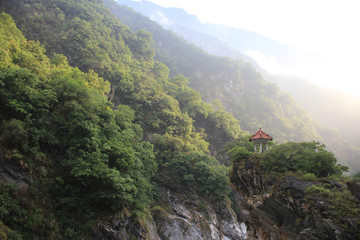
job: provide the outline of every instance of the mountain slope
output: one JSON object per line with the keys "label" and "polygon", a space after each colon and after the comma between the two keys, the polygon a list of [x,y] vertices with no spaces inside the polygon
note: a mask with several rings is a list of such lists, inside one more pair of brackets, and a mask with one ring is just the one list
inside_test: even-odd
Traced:
{"label": "mountain slope", "polygon": [[[270,189],[272,194],[266,192],[272,184],[263,184],[260,169],[256,170],[252,161],[245,165],[246,169],[253,168],[255,174],[247,174],[244,167],[233,168],[242,184],[259,183],[261,188],[250,195],[241,193],[244,189],[237,181],[229,182],[228,169],[221,165],[209,152],[221,159],[211,148],[237,138],[236,149],[244,150],[243,145],[249,147],[247,138],[243,135],[238,123],[216,100],[210,105],[203,102],[199,94],[188,86],[188,81],[184,76],[168,77],[169,69],[162,63],[154,62],[150,34],[145,31],[132,32],[109,13],[99,0],[52,0],[12,1],[0,1],[1,9],[10,12],[27,35],[43,40],[50,56],[45,55],[45,49],[39,42],[26,39],[8,14],[0,13],[0,232],[0,237],[6,239],[128,239],[248,239],[271,236],[292,239],[299,233],[308,237],[325,234],[336,237],[346,236],[352,240],[359,231],[356,225],[347,225],[357,221],[354,205],[338,209],[335,224],[314,211],[307,211],[303,214],[302,208],[292,207],[288,212],[292,217],[283,225],[283,215],[276,219],[271,206],[285,210],[292,201],[308,207],[310,202],[306,198],[296,201],[287,193]],[[345,202],[352,200],[351,186],[358,186],[352,181],[349,190],[339,191],[345,197]],[[252,205],[253,196],[267,214],[260,214]],[[323,161],[328,152],[323,149],[311,157],[320,156]],[[333,157],[330,171],[339,169]],[[58,50],[67,55],[73,66],[69,66],[66,55],[56,54]],[[252,154],[245,148],[245,155],[259,157],[257,153]],[[332,181],[330,186],[343,187],[339,183]],[[297,222],[297,228],[283,231]],[[76,68],[77,64],[85,69],[86,73]],[[304,143],[299,145],[311,146],[319,144]],[[62,22],[57,26],[54,18]],[[258,225],[265,220],[268,224]],[[326,201],[333,199],[327,195]]]}
{"label": "mountain slope", "polygon": [[360,97],[353,94],[343,92],[333,89],[329,89],[323,88],[311,83],[305,79],[293,76],[282,76],[276,75],[267,77],[270,81],[275,82],[283,89],[290,93],[309,113],[314,119],[326,126],[339,130],[339,133],[346,139],[358,147],[360,147],[360,129],[356,127],[357,124],[360,120]]}
{"label": "mountain slope", "polygon": [[265,78],[279,85],[281,89],[288,91],[307,111],[312,118],[318,122],[316,128],[327,144],[328,148],[351,167],[352,173],[359,171],[360,167],[360,130],[356,126],[360,119],[360,97],[335,90],[322,88],[311,83],[304,79],[293,76],[267,75]]}
{"label": "mountain slope", "polygon": [[[259,99],[249,100],[258,93],[250,93],[246,100],[242,100],[238,90],[233,89],[232,83],[237,82],[232,80],[228,84],[224,78],[237,78],[229,75],[217,76],[213,70],[230,72],[234,70],[223,70],[215,60],[205,63],[208,68],[200,70],[198,62],[210,57],[205,54],[198,58],[194,55],[188,55],[186,60],[177,60],[183,58],[179,52],[198,51],[199,56],[201,51],[194,49],[182,47],[185,43],[153,24],[147,23],[146,20],[123,8],[119,16],[124,22],[135,29],[144,27],[153,33],[157,43],[162,43],[157,46],[157,58],[169,65],[172,73],[183,74],[190,78],[190,84],[200,92],[206,101],[210,101],[218,97],[225,105],[241,122],[244,129],[253,132],[260,125],[268,129],[279,128],[278,120],[268,125],[264,125],[267,120],[274,118],[266,110],[263,115],[259,116],[259,111],[263,111],[264,103],[259,106],[254,104]],[[337,155],[341,162],[350,165],[353,173],[360,169],[360,149],[355,145],[359,142],[355,139],[358,135],[355,130],[345,126],[353,126],[357,115],[353,115],[354,110],[344,112],[343,104],[351,106],[347,100],[346,104],[338,94],[324,94],[314,86],[307,86],[304,82],[292,81],[291,77],[270,75],[263,70],[252,60],[246,58],[262,75],[266,81],[274,82],[278,84],[282,90],[288,91],[310,114],[313,119],[319,121],[318,131],[323,133],[324,138],[312,137],[325,143]],[[200,44],[207,38],[200,40],[196,37],[203,37],[206,28],[211,28],[214,35],[220,38],[224,36],[238,37],[239,46],[244,48],[239,51],[243,51],[247,48],[259,46],[258,50],[265,53],[269,49],[291,53],[295,52],[299,55],[294,49],[290,49],[260,37],[253,33],[248,32],[240,33],[242,30],[236,30],[229,27],[206,24],[201,24],[196,17],[188,14],[184,10],[173,8],[164,8],[149,2],[141,1],[119,0],[118,3],[127,5],[143,13],[164,26],[178,33],[189,41],[196,43],[210,53],[209,47]],[[197,84],[200,72],[209,74],[200,76],[204,79],[215,79],[230,91],[224,91],[217,89],[216,93],[211,91],[204,81]],[[279,105],[284,104],[284,108],[275,110],[281,117],[283,109],[292,110],[295,117],[304,114],[296,104],[289,104],[288,97],[282,97],[283,101],[274,104]],[[274,132],[279,141],[302,139],[292,137],[301,127],[293,125],[290,130],[283,128],[283,133]],[[299,120],[304,122],[309,131],[314,131],[314,124],[304,120]],[[322,101],[328,103],[335,99],[333,104],[319,105]],[[224,51],[220,56],[233,56]],[[339,133],[330,129],[325,131],[327,127],[338,129]],[[245,101],[249,101],[245,105],[251,105],[250,109],[243,106]],[[190,33],[198,32],[194,39]],[[165,39],[173,38],[167,45]],[[169,56],[177,56],[175,60]],[[211,86],[217,86],[212,81]],[[258,79],[262,78],[257,72]],[[335,124],[329,124],[331,120]],[[117,7],[111,6],[112,10]],[[240,100],[242,104],[236,103]],[[249,124],[254,121],[253,125]],[[205,36],[209,36],[208,32]],[[286,125],[284,121],[280,120]]]}
{"label": "mountain slope", "polygon": [[[229,46],[232,50],[237,52],[236,55],[254,64],[253,60],[246,55],[248,51],[257,52],[265,56],[272,56],[281,67],[291,66],[300,57],[304,55],[302,52],[294,47],[279,43],[253,32],[218,24],[201,23],[196,16],[188,14],[187,12],[179,8],[165,8],[148,1],[118,0],[116,1],[121,5],[129,6],[136,11],[141,13],[160,24],[165,28],[171,30],[188,41],[191,42],[207,51],[207,52],[221,56],[234,56],[234,52],[230,53],[223,48],[223,46]],[[212,38],[222,41],[217,43],[220,48],[226,51],[220,52],[211,50],[217,46],[217,45],[211,45],[211,41],[204,44],[204,41],[198,38],[203,38],[205,35],[207,39]]]}
{"label": "mountain slope", "polygon": [[[120,211],[125,208],[142,210],[150,200],[151,185],[150,180],[157,168],[152,145],[141,141],[141,127],[133,123],[134,113],[127,105],[119,106],[115,110],[112,103],[107,100],[110,84],[91,71],[84,73],[77,68],[70,67],[63,55],[55,55],[50,59],[44,54],[45,50],[36,42],[26,40],[9,15],[1,12],[0,19],[0,87],[0,150],[0,193],[1,211],[0,215],[1,235],[4,239],[63,238],[73,238],[83,234],[92,221],[113,211]],[[125,157],[127,161],[120,161]]]}
{"label": "mountain slope", "polygon": [[[182,76],[168,78],[169,71],[164,64],[154,63],[150,33],[144,31],[132,32],[118,21],[101,3],[96,1],[38,0],[31,3],[24,1],[1,1],[0,7],[13,15],[17,23],[30,38],[40,40],[47,48],[50,59],[44,54],[45,50],[36,42],[26,40],[8,15],[2,14],[3,20],[1,25],[0,98],[1,102],[0,171],[0,202],[9,209],[1,208],[1,233],[4,228],[10,234],[20,233],[26,239],[41,236],[60,239],[90,238],[97,228],[112,216],[119,217],[131,234],[139,237],[142,233],[131,231],[147,231],[145,226],[136,227],[142,216],[149,216],[149,202],[153,197],[154,186],[161,188],[167,187],[207,198],[210,205],[227,201],[230,189],[227,169],[209,154],[209,144],[206,139],[216,148],[216,142],[224,143],[242,135],[237,119],[223,110],[202,102],[201,96],[187,85],[187,79]],[[31,223],[32,218],[40,219]],[[16,184],[12,189],[11,182]],[[82,72],[76,66],[87,72]]]}
{"label": "mountain slope", "polygon": [[168,65],[170,70],[170,74],[182,74],[189,78],[190,85],[201,93],[204,100],[208,102],[218,99],[224,104],[225,108],[234,114],[240,121],[242,128],[253,133],[260,126],[269,131],[279,142],[287,140],[293,140],[297,141],[315,139],[319,139],[311,121],[290,97],[280,91],[275,85],[265,82],[262,77],[251,65],[240,60],[232,60],[228,58],[215,57],[210,55],[198,48],[188,45],[181,39],[145,17],[132,11],[128,8],[114,5],[111,1],[105,1],[116,16],[117,16],[126,24],[136,31],[138,29],[144,28],[152,33],[155,41],[156,53],[156,58]]}

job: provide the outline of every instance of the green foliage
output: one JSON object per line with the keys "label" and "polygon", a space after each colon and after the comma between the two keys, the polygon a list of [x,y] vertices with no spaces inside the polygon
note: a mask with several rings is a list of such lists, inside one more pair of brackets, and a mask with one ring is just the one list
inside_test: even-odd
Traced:
{"label": "green foliage", "polygon": [[[187,86],[188,80],[181,76],[168,79],[169,71],[165,65],[159,62],[153,63],[154,51],[152,47],[153,42],[151,34],[139,28],[135,34],[113,17],[105,7],[95,2],[55,0],[45,1],[36,0],[36,7],[29,8],[21,1],[12,2],[8,1],[4,2],[5,9],[14,16],[18,25],[29,38],[40,40],[45,46],[52,57],[53,65],[62,60],[57,57],[56,53],[63,53],[69,60],[70,65],[79,67],[83,71],[93,70],[112,84],[111,89],[108,95],[115,105],[122,104],[130,105],[136,112],[136,121],[141,122],[143,128],[149,131],[163,134],[167,133],[184,137],[194,136],[199,132],[205,132],[208,140],[215,147],[218,142],[223,144],[239,135],[240,129],[238,122],[233,116],[222,109],[213,110],[211,106],[202,102],[200,94]],[[196,120],[196,129],[192,129],[192,120]],[[214,135],[222,135],[220,139]],[[36,14],[36,18],[32,17]]]}
{"label": "green foliage", "polygon": [[237,146],[228,151],[228,153],[231,157],[232,160],[235,164],[235,162],[239,162],[247,160],[248,158],[251,154],[251,152],[244,147],[240,146]]}
{"label": "green foliage", "polygon": [[155,54],[155,52],[152,46],[153,42],[152,34],[144,29],[139,29],[136,34],[136,38],[132,41],[130,43],[130,47],[133,53],[135,53],[138,58],[143,58],[146,60],[152,60]]}
{"label": "green foliage", "polygon": [[105,4],[111,9],[111,11],[133,30],[145,29],[153,34],[155,44],[156,54],[155,59],[164,63],[170,68],[170,77],[182,74],[189,79],[190,86],[200,93],[204,101],[210,103],[217,99],[222,102],[226,110],[230,112],[240,121],[242,129],[252,132],[257,130],[259,126],[272,130],[272,135],[277,137],[277,141],[281,142],[288,141],[308,141],[313,139],[317,139],[321,140],[311,120],[295,101],[287,94],[283,93],[275,84],[266,82],[260,73],[250,64],[239,59],[235,60],[222,57],[212,56],[201,49],[189,44],[184,40],[176,35],[138,13],[127,7],[120,6],[111,0],[104,0]]}
{"label": "green foliage", "polygon": [[12,239],[16,240],[25,239],[29,239],[38,231],[43,233],[45,238],[52,238],[57,234],[58,228],[56,221],[52,215],[48,213],[43,203],[41,203],[41,197],[45,197],[41,193],[33,189],[26,190],[21,192],[17,190],[17,186],[13,185],[6,185],[0,184],[0,233],[6,236],[0,239]]}
{"label": "green foliage", "polygon": [[[42,41],[52,56],[50,61],[44,54],[44,49],[36,42],[26,41],[7,14],[2,14],[5,23],[0,29],[5,37],[1,38],[0,47],[4,61],[0,73],[1,128],[0,145],[9,158],[20,163],[42,179],[44,189],[51,195],[56,218],[61,224],[61,232],[65,237],[74,238],[86,235],[85,230],[93,225],[101,215],[130,208],[135,214],[148,206],[152,192],[151,180],[160,165],[159,176],[179,182],[221,203],[230,191],[228,170],[208,154],[209,143],[204,140],[213,126],[228,139],[232,139],[241,131],[237,121],[223,109],[215,109],[201,100],[200,94],[189,87],[187,79],[181,76],[169,79],[169,70],[164,64],[152,61],[151,35],[141,30],[135,35],[113,18],[101,15],[107,12],[100,6],[90,2],[86,8],[82,1],[56,1],[38,2],[31,10],[25,7],[21,1],[16,1],[9,9],[14,12],[25,10],[24,14],[16,15],[18,23],[27,35]],[[141,141],[143,129],[155,139],[155,150],[150,143]],[[17,32],[13,39],[7,39],[10,31]],[[37,11],[38,18],[32,18],[32,11]],[[68,66],[67,59],[71,65],[77,65],[79,69]],[[44,167],[48,174],[41,174]],[[11,223],[9,227],[15,226],[19,223]],[[43,29],[39,33],[33,29]],[[116,108],[108,99],[116,103]],[[55,23],[54,18],[62,24]],[[157,178],[158,184],[163,181]],[[112,82],[104,81],[102,77]]]}
{"label": "green foliage", "polygon": [[[52,196],[56,217],[61,224],[61,231],[66,238],[78,238],[86,236],[85,229],[90,227],[103,215],[125,209],[137,212],[148,206],[152,191],[150,180],[155,174],[157,183],[163,185],[163,178],[194,190],[218,202],[222,202],[230,192],[228,170],[209,154],[209,140],[214,148],[220,142],[220,147],[242,133],[238,121],[222,107],[204,103],[199,93],[188,86],[189,80],[183,76],[169,78],[169,69],[161,62],[153,62],[154,53],[152,35],[145,30],[138,30],[136,34],[123,25],[98,1],[52,0],[47,1],[35,0],[29,5],[22,1],[9,1],[5,0],[0,6],[13,15],[17,24],[28,38],[39,40],[45,47],[50,60],[44,54],[45,50],[36,42],[26,41],[9,16],[4,14],[3,18],[6,23],[1,28],[1,68],[0,75],[1,127],[0,145],[11,159],[20,163],[41,178],[47,192]],[[149,142],[143,142],[143,130],[146,138],[155,143],[154,147]],[[44,166],[48,173],[42,176],[40,168]],[[14,38],[9,32],[14,32]]]}
{"label": "green foliage", "polygon": [[207,154],[202,151],[203,147],[187,140],[183,140],[167,134],[161,136],[156,134],[155,139],[155,145],[159,159],[159,170],[156,176],[156,179],[159,184],[173,188],[175,187],[181,189],[185,187],[195,189],[200,194],[208,196],[215,202],[219,203],[224,201],[230,192],[228,173],[228,170],[222,165],[220,165],[216,159]]}
{"label": "green foliage", "polygon": [[226,148],[228,151],[232,149],[232,148],[239,147],[243,147],[247,149],[248,151],[252,152],[254,151],[254,147],[253,143],[249,141],[250,136],[248,133],[244,132],[244,133],[234,140],[227,143]]}
{"label": "green foliage", "polygon": [[[129,106],[119,105],[116,111],[107,99],[109,84],[92,71],[84,73],[77,69],[68,66],[63,56],[55,55],[50,62],[44,54],[44,50],[36,43],[14,40],[13,46],[16,50],[16,55],[11,55],[12,48],[7,48],[7,39],[2,38],[0,49],[10,57],[7,66],[0,67],[0,130],[0,146],[9,158],[35,173],[44,167],[52,167],[51,174],[42,179],[52,196],[54,208],[58,211],[57,216],[63,223],[63,230],[68,237],[78,236],[81,223],[88,228],[97,217],[113,210],[128,208],[140,211],[149,203],[151,196],[151,177],[155,174],[157,166],[153,152],[153,147],[150,143],[142,142],[142,128],[133,122],[135,115]],[[6,214],[7,209],[13,209],[20,212],[25,210],[12,205],[2,209],[4,219],[8,219],[7,226],[17,228],[27,224],[18,219],[27,219],[25,212],[20,215],[10,214],[19,220],[9,220],[11,216]],[[15,26],[9,19],[8,15],[2,14],[0,20],[9,24],[0,25],[0,29],[7,37]],[[4,200],[4,204],[10,203],[9,197]],[[44,231],[36,225],[31,225],[40,231]],[[31,63],[25,59],[31,59]]]}
{"label": "green foliage", "polygon": [[[65,69],[61,69],[59,73],[54,71],[52,85],[56,91],[57,99],[54,123],[58,128],[57,137],[62,144],[57,148],[62,149],[64,159],[60,162],[69,172],[70,176],[64,183],[66,193],[61,201],[70,206],[77,207],[80,198],[69,198],[67,194],[77,195],[80,189],[82,206],[91,206],[95,209],[99,206],[105,206],[109,208],[120,208],[132,206],[144,206],[148,202],[147,195],[149,191],[149,180],[156,168],[151,146],[140,142],[141,138],[141,128],[131,122],[134,118],[134,114],[129,107],[119,106],[117,112],[111,109],[112,105],[108,102],[100,79],[97,79],[96,75],[90,76],[71,70],[67,73]],[[74,74],[78,78],[73,78]]]}
{"label": "green foliage", "polygon": [[360,171],[358,172],[352,176],[354,177],[352,178],[360,178]]}
{"label": "green foliage", "polygon": [[308,187],[307,187],[305,191],[306,194],[315,195],[320,195],[325,197],[329,197],[331,193],[331,191],[330,190],[323,187],[323,186],[312,185]]}
{"label": "green foliage", "polygon": [[316,180],[316,177],[314,173],[306,173],[301,177],[305,180],[308,181],[312,181]]}
{"label": "green foliage", "polygon": [[300,171],[304,173],[312,173],[318,177],[326,177],[330,175],[340,174],[349,168],[336,164],[337,161],[335,156],[324,148],[326,147],[317,142],[303,142],[299,143],[289,142],[288,143],[277,145],[264,153],[262,157],[264,165],[267,171],[282,173],[289,171],[294,172]]}
{"label": "green foliage", "polygon": [[160,184],[170,187],[182,188],[186,186],[189,188],[193,188],[200,194],[208,197],[216,203],[223,203],[227,198],[231,191],[229,184],[228,169],[224,166],[219,164],[215,158],[201,152],[181,153],[177,153],[173,154],[169,152],[164,152],[161,154],[162,164],[159,166],[160,170],[157,176],[157,179]]}
{"label": "green foliage", "polygon": [[[165,29],[159,32],[139,30],[144,26],[136,28],[137,33],[132,32],[118,21],[99,1],[73,0],[33,0],[29,2],[18,0],[5,0],[0,3],[1,8],[12,14],[17,24],[28,38],[37,40],[44,44],[51,61],[44,54],[45,50],[36,42],[26,41],[9,16],[2,13],[0,29],[0,148],[13,161],[21,164],[41,180],[39,184],[52,200],[48,209],[53,211],[65,238],[86,238],[86,230],[92,227],[104,215],[128,209],[132,212],[140,211],[150,203],[152,187],[150,179],[154,177],[158,184],[185,190],[195,191],[220,203],[227,197],[230,192],[228,170],[208,153],[215,153],[228,141],[240,137],[242,133],[237,120],[224,109],[232,110],[243,125],[250,130],[265,121],[265,125],[272,126],[281,139],[290,138],[297,140],[314,136],[310,122],[288,97],[271,84],[266,84],[251,66],[243,62],[209,56],[198,49],[189,48],[173,35],[169,40],[164,41]],[[282,167],[282,160],[273,160],[275,168],[270,171],[305,171],[312,170],[317,175],[331,174],[334,164],[333,157],[319,147],[314,148],[305,147],[310,155],[306,158],[286,158],[297,166],[286,165]],[[21,221],[11,221],[11,216],[4,215],[9,221],[4,224],[15,231],[26,228]],[[158,46],[162,41],[164,48],[157,47],[157,57],[169,66],[154,61],[152,33]],[[242,159],[248,155],[248,146],[234,150]],[[200,93],[188,86],[189,82],[199,91],[210,104],[203,103]],[[7,197],[3,205],[8,204],[14,197]],[[311,165],[311,156],[320,166]],[[233,84],[217,80],[231,79]],[[143,130],[145,138],[154,143],[143,142]],[[34,232],[43,230],[36,224]],[[139,25],[143,24],[142,20],[133,22]],[[337,166],[336,173],[341,172],[341,167]],[[47,173],[38,173],[45,168]],[[220,82],[222,86],[213,89]],[[174,76],[181,73],[186,76]]]}
{"label": "green foliage", "polygon": [[[327,209],[323,210],[322,214],[329,218],[336,223],[354,235],[352,236],[360,237],[359,231],[355,229],[350,221],[344,221],[344,219],[358,219],[360,206],[359,202],[355,200],[350,191],[346,188],[339,188],[327,183],[318,183],[315,185],[311,185],[305,189],[306,196],[309,201],[318,201],[319,198],[328,205]],[[319,211],[318,207],[313,207],[312,211],[316,212]]]}

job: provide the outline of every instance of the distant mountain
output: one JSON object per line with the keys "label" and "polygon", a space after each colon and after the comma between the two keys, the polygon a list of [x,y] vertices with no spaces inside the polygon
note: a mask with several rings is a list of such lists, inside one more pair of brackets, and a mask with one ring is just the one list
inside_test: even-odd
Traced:
{"label": "distant mountain", "polygon": [[[249,51],[258,52],[265,56],[272,56],[280,66],[286,67],[294,64],[300,58],[304,57],[304,53],[296,48],[288,45],[282,44],[262,36],[254,32],[249,31],[218,24],[201,23],[195,15],[188,14],[185,10],[178,8],[165,8],[148,1],[116,0],[119,4],[131,7],[136,11],[141,13],[182,37],[207,51],[207,52],[221,56],[231,56],[229,57],[239,56],[253,64],[255,62],[244,56]],[[217,40],[208,41],[204,39],[214,38]],[[226,52],[221,50],[226,48]],[[213,49],[219,49],[215,52]],[[236,49],[237,53],[233,53]]]}
{"label": "distant mountain", "polygon": [[239,59],[210,55],[140,14],[111,0],[0,0],[0,239],[191,239],[323,239],[360,239],[359,220],[358,184],[349,178],[335,181],[325,178],[342,172],[346,167],[337,166],[335,157],[321,145],[313,142],[276,145],[263,154],[253,153],[253,146],[237,120],[225,107],[232,111],[241,122],[241,126],[252,131],[261,124],[277,140],[321,140],[313,123],[293,99],[274,84],[265,81],[252,65]]}
{"label": "distant mountain", "polygon": [[[233,78],[228,84],[226,79],[232,76],[221,72],[224,70],[208,62],[207,76],[202,75],[201,67],[193,63],[199,61],[206,62],[207,56],[200,57],[193,48],[191,53],[176,36],[170,36],[171,34],[161,30],[154,24],[149,22],[134,13],[130,13],[122,7],[121,13],[117,10],[119,16],[123,22],[135,30],[143,28],[153,33],[155,43],[159,44],[157,48],[157,58],[167,64],[170,68],[170,74],[183,74],[189,78],[191,86],[198,90],[206,101],[210,101],[214,98],[219,98],[230,112],[239,119],[243,128],[252,132],[258,124],[274,129],[278,123],[273,121],[271,125],[264,115],[253,108],[260,105],[252,103],[250,98],[243,99],[243,94],[250,94],[249,89],[234,93],[239,86],[234,86]],[[360,135],[350,130],[345,126],[351,126],[352,119],[357,119],[350,117],[353,111],[344,112],[340,94],[333,94],[328,91],[322,91],[304,80],[287,76],[274,76],[269,74],[250,58],[246,56],[245,61],[250,62],[260,74],[252,70],[236,70],[250,75],[244,76],[246,80],[262,78],[268,81],[278,84],[281,89],[290,93],[308,111],[310,116],[319,122],[315,127],[322,137],[328,148],[336,154],[342,162],[352,167],[353,171],[359,169],[360,149],[356,138]],[[251,32],[220,25],[203,24],[193,15],[187,14],[184,10],[176,8],[165,8],[149,2],[143,1],[117,0],[117,2],[141,12],[160,24],[164,27],[177,33],[182,37],[207,51],[216,55],[232,57],[227,51],[221,49],[226,49],[226,44],[219,40],[215,40],[219,45],[214,44],[206,39],[212,38],[209,33],[216,35],[220,38],[231,40],[233,44],[237,43],[238,52],[247,49],[256,49],[260,51],[277,54],[290,61],[292,53],[299,55],[296,49],[278,43]],[[286,99],[283,95],[282,102],[275,103],[284,109],[279,109],[277,118],[283,114],[288,117],[291,111],[294,116],[303,115],[297,105]],[[281,140],[299,140],[303,137],[293,137],[299,129],[288,130],[285,123],[279,136]],[[207,86],[208,82],[204,82],[201,78],[213,81],[218,78],[226,90],[216,89],[216,85]],[[306,121],[304,128],[308,131],[314,131],[313,124]],[[218,49],[220,54],[208,49]],[[244,108],[244,105],[252,106],[252,108]],[[329,103],[321,106],[322,102]],[[205,42],[204,47],[200,42]],[[288,58],[282,53],[287,53]],[[264,102],[261,106],[268,104]],[[213,60],[209,62],[217,62]]]}
{"label": "distant mountain", "polygon": [[267,80],[277,83],[280,88],[290,93],[308,112],[315,120],[325,126],[337,129],[342,136],[356,146],[360,148],[360,130],[357,126],[360,121],[360,97],[356,95],[343,92],[337,90],[320,87],[302,78],[294,76],[276,75],[268,75],[265,76]]}
{"label": "distant mountain", "polygon": [[127,6],[148,17],[162,26],[166,29],[170,30],[182,37],[190,43],[192,43],[196,46],[200,47],[209,53],[219,56],[225,56],[235,58],[240,58],[252,63],[252,64],[256,64],[254,60],[234,47],[214,35],[209,34],[197,17],[189,14],[181,8],[165,8],[150,2],[144,1],[118,0],[117,2],[121,5]]}
{"label": "distant mountain", "polygon": [[[314,123],[303,109],[287,94],[282,93],[275,84],[264,81],[267,75],[263,69],[262,74],[257,70],[261,67],[255,67],[239,59],[221,58],[210,55],[199,48],[190,45],[170,31],[166,30],[154,22],[126,6],[114,5],[109,1],[105,1],[114,14],[120,18],[122,22],[135,31],[142,29],[150,31],[153,35],[156,52],[156,59],[165,63],[170,68],[170,75],[184,74],[189,80],[190,86],[199,91],[205,101],[210,103],[217,98],[224,104],[225,108],[233,114],[240,122],[242,129],[253,132],[260,126],[270,130],[272,135],[280,142],[289,141],[307,141],[315,140],[325,143],[338,157],[340,162],[351,167],[353,172],[359,170],[360,166],[356,159],[360,159],[360,150],[352,145],[335,131]],[[321,132],[326,137],[323,139]]]}

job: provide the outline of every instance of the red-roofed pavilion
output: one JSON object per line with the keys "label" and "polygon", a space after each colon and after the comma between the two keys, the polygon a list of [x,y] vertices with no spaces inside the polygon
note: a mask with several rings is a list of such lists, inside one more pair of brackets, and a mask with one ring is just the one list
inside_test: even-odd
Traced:
{"label": "red-roofed pavilion", "polygon": [[254,149],[255,153],[257,151],[256,146],[258,144],[260,144],[260,152],[262,152],[262,144],[265,143],[266,145],[266,150],[268,150],[268,141],[272,141],[274,139],[271,136],[266,133],[262,131],[261,127],[260,127],[257,133],[256,133],[249,138],[250,143],[251,142],[254,142]]}

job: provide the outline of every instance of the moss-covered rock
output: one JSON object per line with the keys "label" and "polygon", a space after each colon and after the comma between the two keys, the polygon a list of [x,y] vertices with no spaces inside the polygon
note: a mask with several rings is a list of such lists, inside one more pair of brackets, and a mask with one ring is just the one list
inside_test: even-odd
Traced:
{"label": "moss-covered rock", "polygon": [[360,235],[359,215],[360,203],[349,191],[350,188],[344,182],[322,178],[310,181],[303,180],[294,175],[272,176],[264,172],[258,164],[246,162],[242,167],[235,163],[232,173],[231,178],[234,187],[242,194],[242,198],[238,198],[237,202],[243,212],[248,212],[243,217],[248,229],[248,233],[250,237],[266,239],[359,239]]}

